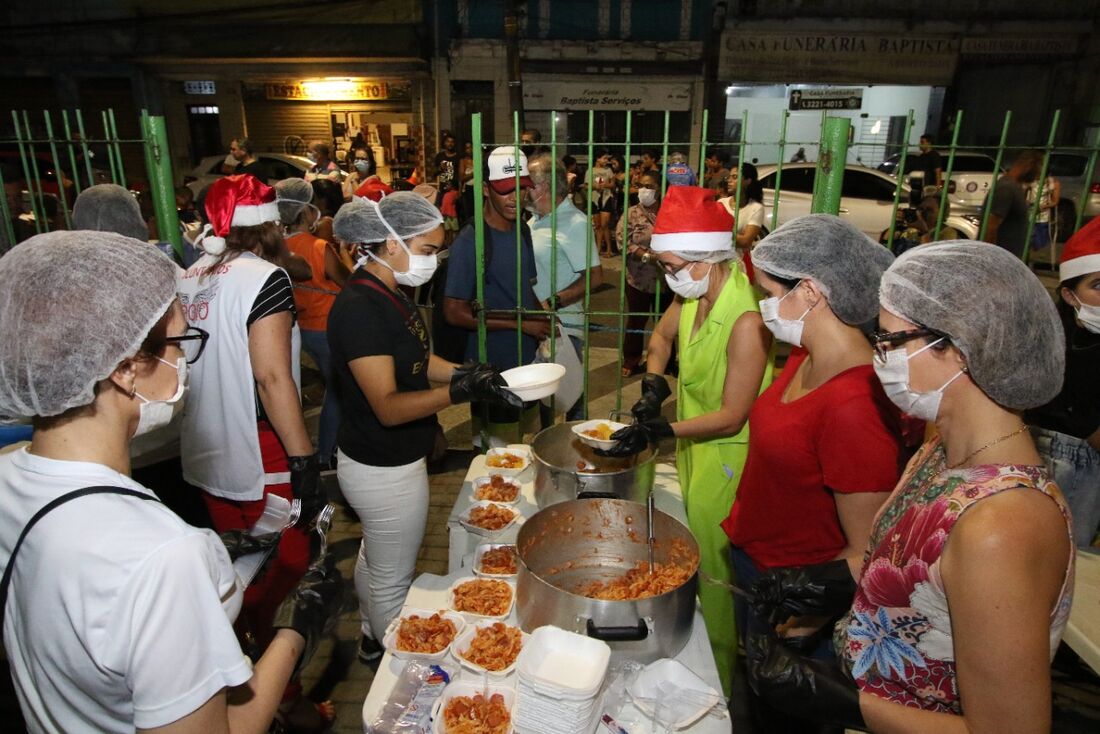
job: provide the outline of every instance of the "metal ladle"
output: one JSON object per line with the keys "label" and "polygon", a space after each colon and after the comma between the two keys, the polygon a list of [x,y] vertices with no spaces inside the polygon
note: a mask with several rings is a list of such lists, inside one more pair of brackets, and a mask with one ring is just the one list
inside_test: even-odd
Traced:
{"label": "metal ladle", "polygon": [[654,528],[654,523],[653,519],[654,513],[655,499],[653,490],[651,489],[648,494],[647,499],[647,535],[649,574],[651,575],[655,574],[654,561],[654,549],[655,545]]}

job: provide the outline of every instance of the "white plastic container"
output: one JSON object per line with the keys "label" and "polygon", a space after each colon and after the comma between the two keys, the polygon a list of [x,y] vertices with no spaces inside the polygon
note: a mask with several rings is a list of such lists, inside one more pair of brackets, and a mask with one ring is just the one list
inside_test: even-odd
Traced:
{"label": "white plastic container", "polygon": [[[510,445],[505,447],[491,448],[486,453],[486,466],[488,471],[493,474],[497,474],[507,477],[515,477],[523,473],[531,465],[531,456],[529,447],[523,446]],[[499,456],[509,454],[519,457],[523,460],[520,466],[511,468],[492,466],[489,462],[490,458],[494,456]]]}
{"label": "white plastic container", "polygon": [[[459,523],[465,528],[472,533],[484,536],[491,536],[504,531],[513,525],[516,521],[519,515],[515,509],[501,503],[497,503],[486,501],[479,501],[474,503],[458,517]],[[494,505],[509,511],[512,515],[511,519],[504,525],[496,529],[489,529],[473,524],[470,520],[471,513],[474,509],[482,507],[494,506]]]}
{"label": "white plastic container", "polygon": [[[467,624],[462,615],[456,612],[444,610],[432,610],[412,608],[405,608],[390,624],[383,638],[383,647],[397,658],[432,663],[436,663],[445,658],[450,651],[455,640],[464,633]],[[455,624],[456,631],[455,638],[443,649],[434,653],[420,653],[401,650],[397,647],[397,632],[402,619],[415,615],[422,617],[429,617],[438,613]]]}
{"label": "white plastic container", "polygon": [[[515,602],[516,591],[514,583],[510,581],[501,579],[478,579],[478,577],[466,577],[455,580],[448,591],[448,603],[451,610],[469,619],[480,619],[503,620],[510,614]],[[454,590],[462,584],[475,580],[488,581],[495,581],[506,584],[509,588],[511,592],[511,599],[505,612],[499,615],[484,615],[471,612],[461,611],[456,609],[454,603]]]}
{"label": "white plastic container", "polygon": [[566,367],[556,363],[536,363],[510,369],[500,373],[507,384],[507,389],[525,401],[537,400],[554,394],[566,372]]}
{"label": "white plastic container", "polygon": [[[512,664],[499,671],[491,671],[463,657],[462,652],[468,649],[475,636],[480,629],[491,627],[498,622],[488,620],[469,625],[453,642],[451,648],[451,654],[462,666],[479,673],[486,673],[491,676],[507,676],[513,672],[518,662],[518,656]],[[526,646],[529,635],[520,630],[522,646]],[[513,625],[506,625],[517,630],[520,629]]]}
{"label": "white plastic container", "polygon": [[636,707],[647,716],[653,716],[656,701],[662,701],[661,707],[666,709],[666,715],[674,715],[673,728],[682,729],[692,725],[706,714],[723,699],[720,693],[706,684],[703,680],[680,662],[667,658],[662,658],[645,666],[627,690]]}
{"label": "white plastic container", "polygon": [[618,442],[614,440],[603,440],[584,435],[584,431],[590,431],[595,429],[599,426],[605,424],[611,427],[613,433],[623,428],[627,427],[627,424],[620,423],[609,420],[589,420],[573,426],[572,430],[581,442],[593,447],[605,450],[613,448]]}
{"label": "white plastic container", "polygon": [[[485,686],[479,683],[464,681],[453,681],[443,692],[432,708],[432,728],[433,734],[446,734],[443,718],[443,712],[448,702],[454,698],[463,696],[472,697],[479,693],[490,697],[494,694],[499,694],[503,697],[505,706],[509,710],[510,718],[514,719],[515,713],[516,693],[512,687],[504,685],[492,684]],[[509,734],[514,730],[511,723],[505,732]]]}
{"label": "white plastic container", "polygon": [[[479,502],[490,501],[509,506],[517,504],[522,493],[522,488],[521,483],[512,476],[506,476],[498,472],[494,472],[489,475],[477,478],[472,482],[473,490],[470,496],[472,502]],[[495,500],[479,499],[477,496],[479,489],[490,484],[494,476],[499,476],[507,482],[515,487],[516,491],[516,495],[514,499],[510,500]]]}
{"label": "white plastic container", "polygon": [[535,630],[522,651],[517,666],[517,672],[522,683],[536,693],[553,698],[572,701],[587,700],[596,696],[604,682],[610,659],[610,648],[605,642],[571,632],[552,626],[544,626]]}
{"label": "white plastic container", "polygon": [[[475,550],[472,567],[475,574],[480,577],[502,579],[512,579],[517,575],[516,573],[508,574],[501,574],[487,573],[480,570],[481,562],[483,556],[488,551],[500,548],[511,548],[515,550],[515,544],[489,543],[485,543],[478,546]],[[517,556],[517,573],[518,571],[518,554]]]}

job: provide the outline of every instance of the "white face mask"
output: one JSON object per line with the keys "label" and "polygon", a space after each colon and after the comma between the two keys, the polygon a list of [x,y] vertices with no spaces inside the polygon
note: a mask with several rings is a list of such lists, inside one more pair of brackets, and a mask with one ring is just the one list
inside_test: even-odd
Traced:
{"label": "white face mask", "polygon": [[888,351],[884,362],[877,355],[872,365],[888,397],[900,410],[913,417],[927,421],[934,421],[937,417],[943,394],[946,388],[963,374],[962,369],[939,388],[928,392],[916,392],[910,389],[908,361],[942,340],[942,338],[930,343],[910,355],[906,351],[904,346]]}
{"label": "white face mask", "polygon": [[356,159],[353,164],[357,172],[361,175],[365,175],[369,173],[370,169],[370,163],[368,159]]}
{"label": "white face mask", "polygon": [[400,236],[399,237],[381,214],[378,204],[372,201],[379,218],[391,236],[407,254],[409,262],[407,271],[399,272],[383,260],[366,250],[366,256],[374,260],[392,271],[398,284],[414,287],[422,285],[430,280],[438,267],[437,255],[415,255]]}
{"label": "white face mask", "polygon": [[1100,307],[1088,304],[1080,303],[1075,308],[1077,319],[1081,322],[1085,329],[1095,334],[1100,334]]}
{"label": "white face mask", "polygon": [[183,396],[187,388],[189,368],[185,357],[180,357],[174,365],[172,363],[158,357],[158,361],[177,370],[178,387],[174,395],[166,400],[150,400],[134,390],[134,395],[142,401],[139,410],[139,420],[134,436],[143,435],[168,425],[176,414],[180,412],[184,406]]}
{"label": "white face mask", "polygon": [[638,199],[640,204],[645,207],[652,207],[656,201],[656,193],[657,195],[656,189],[642,188],[638,190]]}
{"label": "white face mask", "polygon": [[793,293],[797,287],[797,285],[781,298],[773,297],[764,299],[759,302],[760,312],[765,325],[773,334],[775,338],[796,347],[800,347],[805,318],[813,307],[809,307],[797,320],[786,319],[779,316],[779,304]]}
{"label": "white face mask", "polygon": [[679,270],[676,274],[665,274],[665,278],[668,285],[673,292],[686,299],[698,299],[706,293],[709,287],[710,267],[701,280],[693,280],[690,271],[694,268],[695,262]]}

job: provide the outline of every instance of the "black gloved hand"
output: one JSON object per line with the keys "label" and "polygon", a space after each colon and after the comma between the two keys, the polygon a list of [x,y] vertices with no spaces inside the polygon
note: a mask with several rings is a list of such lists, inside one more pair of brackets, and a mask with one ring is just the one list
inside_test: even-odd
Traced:
{"label": "black gloved hand", "polygon": [[452,405],[475,400],[503,403],[517,408],[522,407],[523,401],[512,392],[506,389],[506,382],[498,370],[487,364],[469,362],[454,369],[450,383],[450,394]]}
{"label": "black gloved hand", "polygon": [[633,456],[644,451],[650,444],[655,445],[663,438],[669,438],[675,435],[669,421],[660,415],[652,419],[632,424],[618,430],[609,437],[618,442],[609,449],[594,449],[597,455],[617,458]]}
{"label": "black gloved hand", "polygon": [[321,487],[320,465],[316,455],[287,457],[290,470],[292,496],[301,501],[301,513],[295,527],[302,528],[307,528],[327,502]]}
{"label": "black gloved hand", "polygon": [[653,373],[646,373],[641,380],[641,398],[632,406],[631,411],[638,423],[659,417],[662,403],[671,395],[671,390],[666,379],[661,375]]}
{"label": "black gloved hand", "polygon": [[788,714],[816,722],[862,730],[866,729],[859,703],[859,689],[853,680],[833,661],[817,660],[800,656],[771,634],[750,635],[747,643],[749,683],[754,692],[771,706]]}
{"label": "black gloved hand", "polygon": [[283,601],[277,609],[272,626],[276,629],[285,628],[293,629],[304,637],[305,643],[302,654],[295,668],[294,675],[298,674],[307,664],[330,625],[336,618],[342,607],[345,585],[343,578],[332,562],[326,558],[310,567],[297,586]]}
{"label": "black gloved hand", "polygon": [[756,615],[774,626],[793,616],[818,616],[835,617],[850,609],[857,587],[846,560],[841,559],[814,565],[776,569],[766,574],[753,584],[750,591],[752,595],[751,607]]}
{"label": "black gloved hand", "polygon": [[276,546],[281,538],[281,533],[276,532],[268,533],[253,537],[247,530],[230,530],[219,534],[220,539],[227,549],[231,560],[235,560],[245,555],[267,550]]}

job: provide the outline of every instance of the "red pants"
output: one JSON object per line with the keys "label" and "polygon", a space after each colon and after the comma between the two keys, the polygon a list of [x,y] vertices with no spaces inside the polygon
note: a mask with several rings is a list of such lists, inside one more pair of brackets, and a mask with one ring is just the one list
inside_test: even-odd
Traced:
{"label": "red pants", "polygon": [[[261,651],[266,648],[274,635],[272,624],[277,607],[296,586],[308,567],[310,559],[309,537],[302,530],[292,527],[284,532],[276,552],[259,575],[245,591],[242,610],[235,626],[239,636],[250,633]],[[268,492],[288,499],[292,496],[290,483],[266,485],[264,491],[265,499],[250,501],[235,501],[202,493],[216,531],[250,528],[261,516]],[[261,455],[265,474],[289,472],[286,453],[271,426],[262,420],[258,426]]]}

